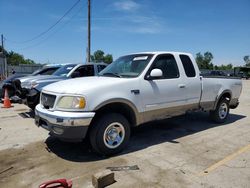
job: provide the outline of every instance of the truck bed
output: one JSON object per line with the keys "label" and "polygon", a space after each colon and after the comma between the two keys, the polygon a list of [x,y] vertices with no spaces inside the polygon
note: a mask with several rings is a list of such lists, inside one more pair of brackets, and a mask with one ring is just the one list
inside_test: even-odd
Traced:
{"label": "truck bed", "polygon": [[214,76],[205,76],[207,77],[202,77],[202,92],[201,96],[200,105],[203,109],[213,109],[215,106],[217,99],[225,92],[229,92],[231,96],[230,97],[230,106],[234,106],[238,103],[238,99],[240,95],[242,88],[242,83],[240,79],[236,77],[232,77]]}

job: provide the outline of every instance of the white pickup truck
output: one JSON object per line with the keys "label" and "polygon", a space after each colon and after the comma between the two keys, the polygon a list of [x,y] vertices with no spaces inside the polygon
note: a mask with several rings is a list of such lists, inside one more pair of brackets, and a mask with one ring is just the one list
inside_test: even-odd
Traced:
{"label": "white pickup truck", "polygon": [[120,152],[129,142],[131,127],[136,126],[150,121],[162,119],[179,115],[186,113],[187,111],[198,110],[210,111],[211,118],[216,122],[221,123],[225,122],[228,116],[230,108],[236,108],[239,104],[238,100],[242,89],[242,83],[240,79],[231,78],[207,78],[200,76],[200,72],[196,63],[192,55],[187,53],[173,52],[147,52],[145,53],[137,53],[123,56],[119,58],[99,73],[99,76],[94,77],[78,78],[59,82],[46,86],[42,91],[40,102],[36,107],[35,114],[35,120],[36,124],[48,130],[50,134],[64,140],[75,141],[81,141],[84,137],[88,138],[94,151],[104,155],[111,155]]}

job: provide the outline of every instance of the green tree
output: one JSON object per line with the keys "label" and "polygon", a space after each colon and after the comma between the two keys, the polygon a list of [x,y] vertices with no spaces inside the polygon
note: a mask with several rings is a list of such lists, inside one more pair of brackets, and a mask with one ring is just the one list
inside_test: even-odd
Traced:
{"label": "green tree", "polygon": [[113,56],[110,54],[106,54],[108,55],[105,55],[104,59],[104,63],[105,63],[109,64],[113,62]]}
{"label": "green tree", "polygon": [[[13,51],[7,52],[9,51],[4,50],[4,54],[6,55],[7,59],[7,64],[10,65],[28,64],[36,64],[35,61],[34,61],[30,59],[25,59],[23,55],[20,54]],[[0,53],[2,53],[2,46],[0,46]]]}
{"label": "green tree", "polygon": [[217,65],[215,65],[214,68],[216,70],[232,70],[233,69],[233,65],[231,64],[223,65],[223,64],[219,66]]}
{"label": "green tree", "polygon": [[212,70],[214,66],[212,62],[213,58],[213,56],[211,52],[205,52],[203,56],[200,52],[196,54],[196,61],[198,65],[199,68],[202,69],[208,69]]}
{"label": "green tree", "polygon": [[243,56],[245,57],[243,58],[245,62],[246,67],[247,66],[250,66],[250,56],[248,54],[247,56]]}
{"label": "green tree", "polygon": [[7,57],[7,63],[11,65],[14,65],[25,64],[25,61],[23,56],[19,54],[12,51],[10,52],[6,55]]}
{"label": "green tree", "polygon": [[96,62],[104,62],[109,64],[112,63],[113,59],[113,56],[110,54],[106,54],[105,56],[105,53],[101,50],[97,50],[97,52],[96,50],[92,56],[91,54],[91,61]]}
{"label": "green tree", "polygon": [[96,52],[95,50],[93,57],[95,58],[93,60],[96,62],[103,62],[104,58],[104,54],[106,54],[101,50],[97,50]]}
{"label": "green tree", "polygon": [[34,61],[30,59],[27,59],[25,60],[26,64],[36,64],[35,61]]}

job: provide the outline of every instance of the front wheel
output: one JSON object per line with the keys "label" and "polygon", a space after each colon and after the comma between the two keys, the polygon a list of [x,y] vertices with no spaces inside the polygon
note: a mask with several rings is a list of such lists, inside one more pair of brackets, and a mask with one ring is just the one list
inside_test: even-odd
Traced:
{"label": "front wheel", "polygon": [[126,118],[123,115],[115,113],[110,113],[112,114],[106,114],[100,117],[94,122],[93,126],[90,131],[90,142],[92,147],[94,151],[98,153],[106,156],[113,155],[122,151],[127,145],[129,141],[130,135],[130,125]]}
{"label": "front wheel", "polygon": [[224,123],[227,119],[229,112],[229,101],[225,98],[224,98],[220,100],[217,105],[216,109],[214,111],[210,111],[210,116],[213,121],[217,123]]}

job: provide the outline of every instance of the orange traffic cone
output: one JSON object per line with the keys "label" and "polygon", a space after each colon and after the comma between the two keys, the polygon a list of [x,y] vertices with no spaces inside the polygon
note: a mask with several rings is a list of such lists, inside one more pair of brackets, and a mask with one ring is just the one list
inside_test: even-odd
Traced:
{"label": "orange traffic cone", "polygon": [[3,104],[2,108],[9,108],[14,106],[11,106],[11,103],[8,95],[8,91],[6,87],[4,97]]}

